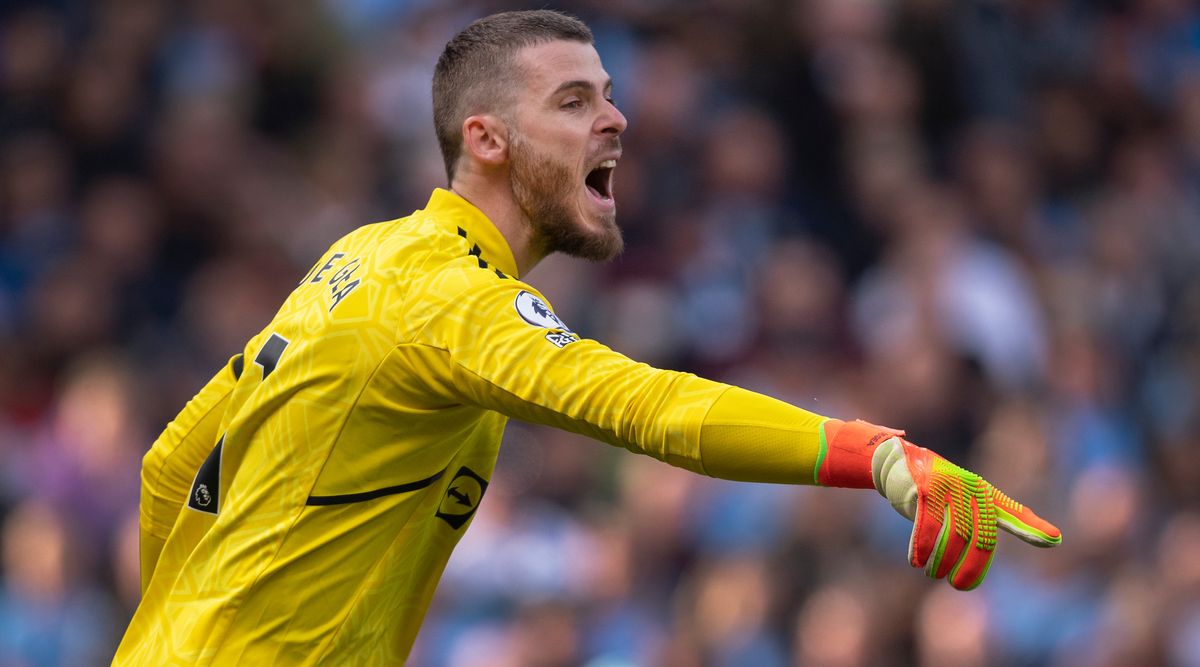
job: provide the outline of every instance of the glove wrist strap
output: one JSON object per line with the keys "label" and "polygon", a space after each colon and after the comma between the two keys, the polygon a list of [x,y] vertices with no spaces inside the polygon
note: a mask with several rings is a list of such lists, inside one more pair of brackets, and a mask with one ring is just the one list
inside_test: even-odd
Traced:
{"label": "glove wrist strap", "polygon": [[823,486],[849,488],[875,488],[872,473],[872,456],[879,444],[891,437],[904,435],[903,431],[883,427],[860,420],[848,422],[830,418],[821,425],[820,451],[816,468],[816,483]]}

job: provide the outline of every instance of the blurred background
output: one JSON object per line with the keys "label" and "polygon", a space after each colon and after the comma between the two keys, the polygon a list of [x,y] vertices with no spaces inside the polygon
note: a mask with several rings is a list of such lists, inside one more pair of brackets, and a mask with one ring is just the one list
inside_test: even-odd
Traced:
{"label": "blurred background", "polygon": [[[981,473],[1064,528],[1062,548],[1037,551],[1006,535],[985,586],[964,595],[907,567],[908,524],[874,493],[731,483],[702,478],[562,432],[512,423],[486,500],[451,562],[410,663],[435,667],[815,666],[1200,665],[1200,43],[1200,8],[1185,0],[585,0],[547,3],[587,19],[630,124],[616,184],[628,252],[608,266],[552,257],[528,277],[574,328],[640,360],[740,384],[817,412],[907,428],[910,437]],[[0,13],[0,666],[106,665],[138,599],[136,507],[140,458],[161,428],[228,357],[264,325],[317,256],[350,228],[417,210],[444,178],[432,130],[429,83],[443,43],[472,19],[513,3],[368,0],[7,0]]]}

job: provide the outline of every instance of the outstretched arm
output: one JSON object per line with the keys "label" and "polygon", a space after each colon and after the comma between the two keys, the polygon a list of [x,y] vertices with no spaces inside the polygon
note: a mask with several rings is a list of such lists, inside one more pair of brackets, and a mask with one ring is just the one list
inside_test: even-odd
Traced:
{"label": "outstretched arm", "polygon": [[[994,550],[997,523],[1036,544],[1052,546],[1061,539],[1057,530],[970,473],[900,439],[902,433],[864,423],[830,419],[759,394],[685,373],[661,370],[631,360],[596,342],[574,336],[556,316],[543,314],[533,305],[550,312],[542,298],[518,281],[496,281],[461,295],[423,333],[424,342],[439,360],[427,359],[419,363],[444,365],[444,371],[425,376],[447,378],[447,385],[432,390],[524,420],[545,424],[584,434],[706,475],[735,480],[879,489],[902,514],[915,521],[910,560],[918,568],[931,563],[930,576],[947,577],[957,588],[972,588],[981,581]],[[901,456],[906,465],[898,465],[887,456]]]}

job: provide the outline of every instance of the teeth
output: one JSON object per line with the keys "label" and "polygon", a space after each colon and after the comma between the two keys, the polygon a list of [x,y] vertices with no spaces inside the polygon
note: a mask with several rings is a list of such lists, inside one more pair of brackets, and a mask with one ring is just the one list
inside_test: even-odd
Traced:
{"label": "teeth", "polygon": [[614,159],[610,159],[599,164],[598,167],[601,168],[615,168],[618,162]]}

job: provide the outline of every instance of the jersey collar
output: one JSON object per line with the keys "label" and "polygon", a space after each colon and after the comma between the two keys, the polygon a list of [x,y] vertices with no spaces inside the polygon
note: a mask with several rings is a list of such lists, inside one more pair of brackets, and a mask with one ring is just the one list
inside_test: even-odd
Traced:
{"label": "jersey collar", "polygon": [[483,259],[509,276],[518,277],[516,263],[510,247],[500,232],[482,211],[456,193],[442,188],[435,188],[425,208],[425,212],[430,213],[443,224],[450,227],[449,231],[455,232],[454,226],[464,231],[469,242],[478,245]]}

